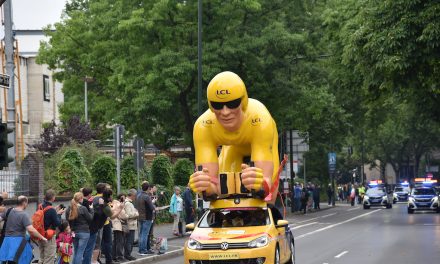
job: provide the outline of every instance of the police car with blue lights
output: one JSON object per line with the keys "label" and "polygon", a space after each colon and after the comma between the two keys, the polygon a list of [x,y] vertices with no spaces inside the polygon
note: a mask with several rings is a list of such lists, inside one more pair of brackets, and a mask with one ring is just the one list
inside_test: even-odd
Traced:
{"label": "police car with blue lights", "polygon": [[393,199],[393,203],[398,202],[407,202],[410,192],[409,182],[404,182],[400,184],[399,184],[394,188]]}
{"label": "police car with blue lights", "polygon": [[433,186],[433,181],[425,181],[425,182],[417,184],[415,188],[413,188],[410,195],[408,199],[408,203],[407,210],[409,214],[413,213],[417,210],[423,210],[434,211],[440,214],[439,196],[436,192]]}
{"label": "police car with blue lights", "polygon": [[386,190],[381,183],[382,182],[373,181],[375,182],[370,182],[369,187],[369,188],[364,196],[363,201],[363,207],[364,209],[368,209],[372,206],[384,206],[388,209],[392,208],[392,205],[393,201],[392,195],[389,195]]}

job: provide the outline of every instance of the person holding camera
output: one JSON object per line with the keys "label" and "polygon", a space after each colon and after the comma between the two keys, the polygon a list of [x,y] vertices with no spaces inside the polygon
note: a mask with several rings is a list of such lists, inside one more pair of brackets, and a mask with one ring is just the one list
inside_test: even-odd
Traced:
{"label": "person holding camera", "polygon": [[51,264],[55,262],[56,256],[56,239],[54,235],[56,233],[56,229],[61,225],[61,216],[64,212],[65,208],[62,204],[56,207],[53,207],[53,203],[55,200],[55,191],[50,189],[46,191],[44,200],[42,204],[42,207],[44,211],[44,230],[51,231],[46,234],[53,234],[49,237],[45,237],[49,240],[47,242],[39,240],[38,243],[40,254],[39,264]]}

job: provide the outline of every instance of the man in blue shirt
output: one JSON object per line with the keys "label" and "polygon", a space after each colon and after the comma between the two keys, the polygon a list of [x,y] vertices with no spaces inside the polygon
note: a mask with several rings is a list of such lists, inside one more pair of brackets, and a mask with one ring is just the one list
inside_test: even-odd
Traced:
{"label": "man in blue shirt", "polygon": [[300,211],[301,207],[301,187],[299,183],[297,182],[296,181],[294,191],[294,195],[295,211]]}

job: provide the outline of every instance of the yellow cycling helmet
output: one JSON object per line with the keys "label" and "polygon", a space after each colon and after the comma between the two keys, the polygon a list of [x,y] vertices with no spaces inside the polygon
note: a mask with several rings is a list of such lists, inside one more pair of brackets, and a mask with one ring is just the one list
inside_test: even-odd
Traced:
{"label": "yellow cycling helmet", "polygon": [[246,87],[244,83],[240,77],[236,74],[230,71],[226,71],[218,74],[211,80],[208,86],[207,91],[207,96],[209,107],[212,111],[216,108],[212,106],[211,102],[216,103],[222,103],[231,102],[241,98],[241,103],[243,111],[247,110],[248,101],[248,97]]}

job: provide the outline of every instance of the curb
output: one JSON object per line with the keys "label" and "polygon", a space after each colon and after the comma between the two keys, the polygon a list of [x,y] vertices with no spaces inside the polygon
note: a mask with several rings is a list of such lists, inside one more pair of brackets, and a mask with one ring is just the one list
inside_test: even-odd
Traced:
{"label": "curb", "polygon": [[163,254],[150,256],[149,257],[141,258],[137,258],[136,260],[125,262],[124,263],[130,264],[149,263],[149,262],[165,260],[171,258],[177,257],[178,256],[183,255],[183,248],[180,249],[169,251]]}

